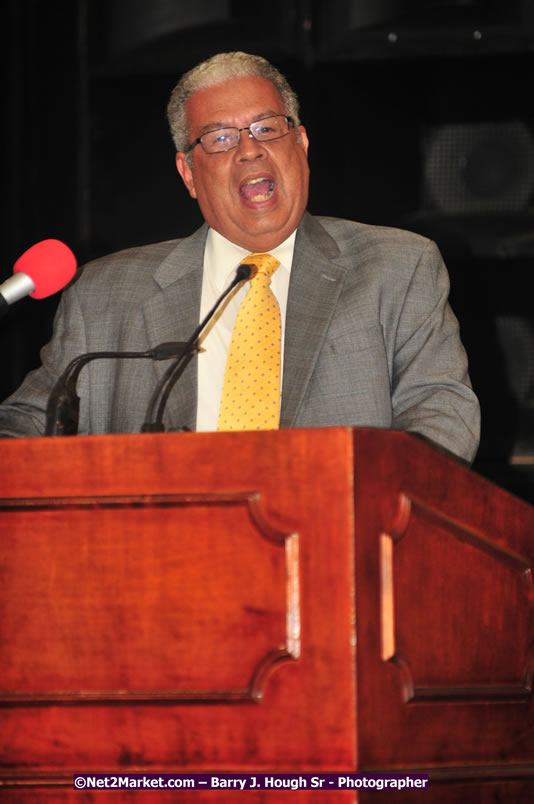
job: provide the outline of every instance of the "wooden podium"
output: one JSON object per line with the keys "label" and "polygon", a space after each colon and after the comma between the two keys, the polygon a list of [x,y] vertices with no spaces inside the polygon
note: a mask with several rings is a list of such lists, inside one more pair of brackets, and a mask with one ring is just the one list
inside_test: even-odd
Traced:
{"label": "wooden podium", "polygon": [[125,435],[3,441],[0,459],[0,800],[8,802],[131,802],[132,791],[77,792],[72,785],[74,773],[313,772],[428,772],[431,790],[408,793],[291,791],[143,792],[143,800],[162,802],[349,802],[518,802],[534,800],[533,614],[534,509],[405,433],[336,428],[252,433]]}

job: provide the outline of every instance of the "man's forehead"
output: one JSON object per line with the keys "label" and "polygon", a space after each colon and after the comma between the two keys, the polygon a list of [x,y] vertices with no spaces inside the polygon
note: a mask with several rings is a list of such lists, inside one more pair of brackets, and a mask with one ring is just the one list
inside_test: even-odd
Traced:
{"label": "man's forehead", "polygon": [[262,117],[285,112],[282,99],[276,87],[266,79],[248,76],[232,78],[220,83],[199,89],[192,94],[187,103],[186,112],[191,125],[203,131],[218,127],[246,125]]}

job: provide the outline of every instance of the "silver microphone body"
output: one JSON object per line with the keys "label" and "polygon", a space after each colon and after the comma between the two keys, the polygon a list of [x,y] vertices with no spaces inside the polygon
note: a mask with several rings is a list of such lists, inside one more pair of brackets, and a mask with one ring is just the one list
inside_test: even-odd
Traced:
{"label": "silver microphone body", "polygon": [[9,306],[21,299],[31,294],[35,289],[35,285],[32,279],[26,274],[22,272],[17,272],[0,284],[0,294]]}

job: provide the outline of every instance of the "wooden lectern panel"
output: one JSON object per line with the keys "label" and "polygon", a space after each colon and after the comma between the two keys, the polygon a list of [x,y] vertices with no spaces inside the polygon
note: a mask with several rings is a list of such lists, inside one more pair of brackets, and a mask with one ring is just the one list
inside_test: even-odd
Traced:
{"label": "wooden lectern panel", "polygon": [[[255,700],[262,697],[264,680],[273,664],[298,658],[300,649],[300,609],[298,589],[298,535],[279,531],[262,518],[256,495],[219,495],[201,494],[74,498],[23,499],[4,506],[6,537],[0,542],[0,562],[5,574],[4,640],[13,647],[3,664],[1,702],[110,700],[173,700],[196,701]],[[50,603],[28,616],[35,598]],[[25,646],[40,644],[39,650],[29,654]],[[32,573],[27,572],[27,557],[32,556]],[[38,512],[39,528],[32,527]]]}
{"label": "wooden lectern panel", "polygon": [[[356,584],[359,763],[367,769],[397,767],[426,768],[436,787],[436,801],[523,801],[526,794],[534,799],[534,748],[532,682],[534,635],[532,568],[534,561],[534,509],[437,453],[429,461],[415,444],[407,461],[400,440],[385,441],[381,450],[356,434],[355,487],[355,518],[371,536],[371,543],[357,531],[355,539],[357,574]],[[370,491],[363,468],[372,461],[378,484]],[[520,790],[515,798],[499,798],[504,790]],[[410,801],[409,795],[399,795],[399,801]],[[368,493],[357,495],[364,483]],[[439,793],[447,783],[447,794]]]}
{"label": "wooden lectern panel", "polygon": [[[402,433],[334,428],[254,433],[132,435],[4,441],[0,459],[0,800],[10,802],[130,801],[134,792],[73,791],[73,773],[313,772],[428,772],[433,789],[426,796],[436,802],[534,801],[534,713],[532,705],[534,510],[416,439]],[[412,802],[415,793],[288,791],[239,792],[239,801]],[[179,801],[235,801],[236,793],[182,792]],[[176,794],[142,792],[150,801],[176,800]]]}
{"label": "wooden lectern panel", "polygon": [[[356,759],[354,682],[353,545],[352,493],[352,433],[347,430],[326,431],[312,445],[305,431],[272,434],[267,443],[261,434],[122,436],[6,442],[0,470],[4,481],[0,503],[2,590],[0,609],[2,734],[0,760],[5,784],[22,784],[26,803],[36,785],[45,796],[47,783],[63,784],[65,800],[79,800],[80,793],[68,790],[75,772],[143,771],[154,772],[338,768],[354,767]],[[347,801],[347,793],[339,793],[329,800]],[[259,800],[255,794],[239,793],[245,800]],[[197,802],[213,793],[194,792]],[[131,794],[115,791],[114,802]],[[287,790],[273,794],[285,802]]]}
{"label": "wooden lectern panel", "polygon": [[[533,593],[532,577],[528,559],[487,539],[484,535],[440,514],[437,510],[401,495],[397,520],[390,533],[382,536],[380,563],[383,580],[381,606],[386,618],[382,623],[383,659],[392,660],[402,669],[405,701],[449,701],[461,699],[525,699],[529,697],[534,655],[528,639]],[[509,632],[515,635],[507,651],[495,651],[495,645],[505,644]],[[433,600],[454,600],[453,605],[440,607],[438,620]],[[433,559],[443,555],[442,563]],[[492,604],[499,600],[498,609]]]}

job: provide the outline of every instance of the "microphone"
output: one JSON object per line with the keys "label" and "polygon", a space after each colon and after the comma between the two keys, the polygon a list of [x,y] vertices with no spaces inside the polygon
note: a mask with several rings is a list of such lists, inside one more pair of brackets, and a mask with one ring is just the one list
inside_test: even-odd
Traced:
{"label": "microphone", "polygon": [[60,241],[53,239],[47,239],[34,244],[21,255],[13,266],[13,275],[0,284],[0,317],[7,313],[8,307],[12,304],[28,295],[37,299],[41,299],[53,294],[62,289],[74,276],[77,266],[76,258],[70,248]]}
{"label": "microphone", "polygon": [[185,342],[166,342],[144,352],[119,352],[107,351],[86,353],[73,358],[56,382],[48,400],[45,435],[49,436],[76,435],[78,431],[79,413],[79,398],[76,392],[77,379],[83,367],[89,362],[95,359],[140,359],[165,360],[177,357],[185,347]]}
{"label": "microphone", "polygon": [[[229,286],[220,296],[185,344],[181,353],[172,365],[167,370],[157,385],[153,393],[148,406],[145,421],[142,426],[141,432],[164,432],[163,415],[168,398],[173,388],[194,355],[198,350],[198,338],[223,301],[240,282],[253,278],[257,274],[258,268],[253,264],[246,264],[242,263],[238,267],[234,278]],[[154,420],[154,413],[160,394],[161,396],[156,417]]]}

